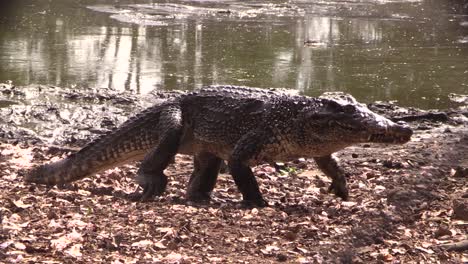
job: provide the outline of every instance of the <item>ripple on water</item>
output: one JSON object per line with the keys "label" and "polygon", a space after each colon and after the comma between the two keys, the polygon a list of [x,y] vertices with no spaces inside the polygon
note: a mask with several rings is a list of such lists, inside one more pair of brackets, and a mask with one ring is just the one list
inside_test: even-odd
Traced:
{"label": "ripple on water", "polygon": [[87,6],[88,9],[99,12],[112,14],[110,18],[123,22],[132,23],[142,25],[160,26],[177,23],[180,19],[205,17],[206,18],[217,18],[221,17],[226,19],[253,18],[261,16],[295,16],[304,14],[304,10],[295,5],[289,4],[258,3],[230,2],[221,2],[199,1],[193,4],[164,3],[146,4],[114,5],[103,5]]}
{"label": "ripple on water", "polygon": [[468,43],[468,36],[466,36],[462,38],[457,41],[459,43],[465,44]]}
{"label": "ripple on water", "polygon": [[110,18],[123,22],[138,24],[142,25],[161,26],[178,23],[178,20],[185,19],[214,18],[218,19],[231,20],[251,18],[276,17],[292,17],[303,16],[306,14],[315,14],[335,16],[364,17],[374,17],[383,20],[407,20],[412,18],[406,14],[376,14],[368,13],[377,5],[384,5],[390,3],[419,3],[423,0],[350,0],[345,2],[337,1],[317,1],[313,2],[302,0],[297,0],[293,2],[281,3],[272,3],[256,1],[232,1],[190,0],[183,3],[185,4],[177,3],[131,4],[125,5],[102,5],[88,6],[89,9],[99,12],[114,14]]}
{"label": "ripple on water", "polygon": [[151,16],[139,13],[118,13],[120,14],[115,14],[110,16],[110,18],[114,19],[120,22],[131,23],[140,25],[145,26],[167,26],[169,23],[163,20],[167,20],[169,18],[155,16]]}

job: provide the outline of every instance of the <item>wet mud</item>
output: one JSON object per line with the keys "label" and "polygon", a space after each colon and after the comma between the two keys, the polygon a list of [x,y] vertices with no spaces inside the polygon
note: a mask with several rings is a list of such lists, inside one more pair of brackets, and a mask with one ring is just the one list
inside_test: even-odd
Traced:
{"label": "wet mud", "polygon": [[127,197],[139,188],[133,180],[138,164],[129,164],[64,186],[48,187],[24,183],[21,176],[32,166],[60,158],[75,151],[97,136],[115,128],[133,114],[163,98],[158,92],[140,95],[105,89],[77,89],[41,86],[16,87],[10,84],[0,84],[0,262],[32,262],[47,261],[67,263],[276,263],[350,263],[391,262],[460,263],[468,259],[466,244],[468,229],[468,108],[464,95],[452,95],[458,106],[451,109],[423,110],[399,107],[395,102],[375,102],[368,105],[370,109],[396,121],[405,121],[416,131],[411,141],[404,145],[390,146],[363,144],[337,152],[348,175],[350,201],[343,201],[326,191],[331,181],[318,170],[312,160],[298,160],[277,166],[261,165],[254,168],[262,192],[271,207],[260,209],[239,208],[240,195],[229,175],[221,174],[209,205],[189,204],[184,198],[188,178],[193,167],[191,157],[179,155],[167,171],[170,181],[166,194],[149,202],[135,202]]}

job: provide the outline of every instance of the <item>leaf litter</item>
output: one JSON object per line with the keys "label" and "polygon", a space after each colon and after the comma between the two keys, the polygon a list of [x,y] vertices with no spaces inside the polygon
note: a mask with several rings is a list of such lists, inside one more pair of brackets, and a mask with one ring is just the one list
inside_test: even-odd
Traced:
{"label": "leaf litter", "polygon": [[[230,175],[220,175],[210,203],[199,205],[185,201],[185,190],[192,168],[191,157],[178,155],[175,162],[166,171],[170,179],[166,194],[149,202],[135,202],[128,196],[138,188],[133,179],[138,164],[127,165],[63,186],[48,187],[23,183],[22,178],[27,168],[63,157],[85,141],[80,141],[58,148],[20,132],[7,139],[0,137],[0,262],[11,263],[23,262],[64,263],[290,263],[352,263],[387,262],[462,263],[468,260],[468,250],[448,250],[444,246],[456,242],[459,247],[468,237],[467,206],[468,194],[468,180],[464,171],[468,166],[468,122],[463,109],[446,111],[450,118],[445,121],[421,119],[409,122],[415,130],[413,140],[406,145],[381,147],[367,144],[348,148],[338,154],[349,177],[350,201],[344,201],[327,192],[330,181],[317,168],[312,160],[300,160],[283,164],[279,171],[269,165],[261,165],[254,168],[263,196],[269,201],[270,207],[247,209],[239,206],[240,195]],[[398,117],[401,113],[419,115],[421,110],[411,109],[404,111],[393,105],[382,107],[376,105],[373,110],[391,117]]]}

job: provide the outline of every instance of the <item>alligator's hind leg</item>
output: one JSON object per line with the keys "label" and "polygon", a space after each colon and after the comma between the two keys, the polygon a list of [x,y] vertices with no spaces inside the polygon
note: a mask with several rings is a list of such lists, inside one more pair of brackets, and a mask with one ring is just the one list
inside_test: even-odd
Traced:
{"label": "alligator's hind leg", "polygon": [[215,186],[221,163],[222,163],[222,159],[210,153],[203,152],[205,153],[199,153],[194,156],[194,170],[192,174],[188,184],[187,195],[187,200],[197,202],[202,201],[206,201],[210,199],[210,195]]}
{"label": "alligator's hind leg", "polygon": [[153,196],[157,196],[162,194],[165,191],[167,183],[167,176],[163,173],[167,166],[173,159],[177,152],[182,132],[181,112],[179,108],[173,107],[165,110],[160,114],[159,123],[157,127],[159,130],[157,134],[159,138],[157,146],[147,154],[142,162],[138,171],[136,180],[143,189],[141,200],[147,200]]}
{"label": "alligator's hind leg", "polygon": [[332,183],[330,187],[330,191],[334,192],[338,196],[345,200],[349,199],[348,198],[348,190],[346,184],[346,179],[345,174],[343,170],[338,163],[338,159],[332,155],[321,157],[315,157],[314,159],[321,170],[328,176],[332,179]]}

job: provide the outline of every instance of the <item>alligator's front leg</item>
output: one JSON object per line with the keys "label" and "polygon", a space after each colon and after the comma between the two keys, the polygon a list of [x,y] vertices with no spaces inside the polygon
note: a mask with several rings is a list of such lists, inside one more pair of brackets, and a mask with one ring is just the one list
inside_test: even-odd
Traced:
{"label": "alligator's front leg", "polygon": [[263,198],[259,190],[259,186],[249,165],[249,161],[255,157],[261,151],[264,146],[264,140],[267,138],[260,133],[254,133],[257,131],[253,131],[242,138],[236,145],[228,162],[229,171],[233,177],[236,184],[243,196],[243,203],[248,206],[253,206],[264,207],[269,205]]}
{"label": "alligator's front leg", "polygon": [[137,174],[136,180],[143,189],[141,200],[144,201],[149,199],[153,196],[159,196],[165,191],[167,183],[167,177],[164,173],[164,171],[176,154],[179,147],[179,144],[182,133],[182,128],[181,113],[180,109],[176,107],[172,107],[161,112],[158,127],[160,131],[157,132],[159,138],[157,146],[147,154],[141,164]]}
{"label": "alligator's front leg", "polygon": [[332,183],[329,190],[333,192],[344,200],[348,200],[348,192],[346,184],[346,179],[345,174],[343,170],[339,165],[339,160],[333,155],[328,155],[323,157],[315,157],[314,159],[319,167],[328,177],[332,178]]}
{"label": "alligator's front leg", "polygon": [[203,152],[205,153],[199,153],[194,156],[194,170],[189,181],[187,192],[187,200],[197,202],[210,200],[210,195],[214,187],[220,170],[220,166],[222,162],[222,159],[210,153]]}

